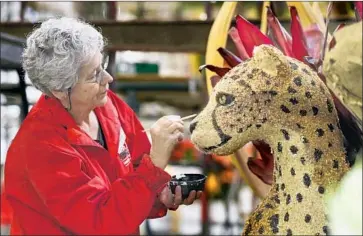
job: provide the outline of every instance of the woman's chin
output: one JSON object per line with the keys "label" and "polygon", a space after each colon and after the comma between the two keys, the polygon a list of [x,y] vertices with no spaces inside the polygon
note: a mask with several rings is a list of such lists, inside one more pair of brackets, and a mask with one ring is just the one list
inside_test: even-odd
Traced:
{"label": "woman's chin", "polygon": [[104,97],[100,98],[100,99],[97,105],[98,107],[103,106],[107,103],[108,97],[106,94]]}

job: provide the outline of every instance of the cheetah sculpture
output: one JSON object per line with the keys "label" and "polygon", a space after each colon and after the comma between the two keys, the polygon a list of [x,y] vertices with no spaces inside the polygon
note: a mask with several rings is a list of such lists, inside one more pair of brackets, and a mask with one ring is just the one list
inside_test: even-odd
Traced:
{"label": "cheetah sculpture", "polygon": [[267,45],[262,45],[255,48],[251,59],[245,61],[230,70],[215,86],[206,107],[193,121],[190,127],[192,143],[205,152],[226,155],[232,154],[248,142],[252,140],[260,140],[270,145],[274,158],[273,185],[267,197],[263,199],[259,205],[246,221],[243,235],[305,235],[328,234],[328,228],[327,209],[324,202],[325,195],[333,191],[337,184],[349,168],[345,160],[345,153],[343,143],[343,136],[339,126],[336,110],[330,94],[327,88],[314,71],[299,61],[283,55],[278,49]]}

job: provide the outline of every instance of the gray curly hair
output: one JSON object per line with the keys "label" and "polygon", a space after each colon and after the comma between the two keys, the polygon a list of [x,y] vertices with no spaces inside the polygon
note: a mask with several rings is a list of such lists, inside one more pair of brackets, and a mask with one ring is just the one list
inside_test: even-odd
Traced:
{"label": "gray curly hair", "polygon": [[36,29],[28,36],[25,48],[22,55],[23,67],[32,83],[35,87],[44,93],[51,96],[51,90],[63,91],[74,86],[79,79],[78,75],[81,67],[89,62],[97,52],[102,52],[106,43],[101,33],[92,26],[78,19],[62,17],[48,20],[42,23],[40,27]]}

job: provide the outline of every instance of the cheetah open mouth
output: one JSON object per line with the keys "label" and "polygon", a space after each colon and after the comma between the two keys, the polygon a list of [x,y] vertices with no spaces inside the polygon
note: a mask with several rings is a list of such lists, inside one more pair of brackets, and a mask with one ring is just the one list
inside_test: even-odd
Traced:
{"label": "cheetah open mouth", "polygon": [[255,157],[249,157],[247,163],[249,170],[265,183],[271,185],[272,185],[273,181],[273,176],[274,158],[271,152],[271,149],[269,145],[262,141],[252,141],[253,145],[255,146],[258,151],[258,152]]}

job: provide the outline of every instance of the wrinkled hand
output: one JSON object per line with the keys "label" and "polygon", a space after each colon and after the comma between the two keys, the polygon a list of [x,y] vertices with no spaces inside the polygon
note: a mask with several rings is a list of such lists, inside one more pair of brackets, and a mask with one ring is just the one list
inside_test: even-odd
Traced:
{"label": "wrinkled hand", "polygon": [[164,169],[168,162],[172,152],[175,146],[178,142],[183,140],[184,126],[182,120],[173,121],[164,116],[161,118],[151,127],[150,132],[152,141],[152,145],[150,153],[151,158],[154,164],[160,168]]}
{"label": "wrinkled hand", "polygon": [[265,143],[261,141],[254,141],[252,142],[257,152],[254,157],[249,157],[248,160],[247,164],[251,172],[253,173],[265,183],[265,184],[272,185],[273,181],[273,176],[274,160],[273,155],[271,151],[271,148]]}
{"label": "wrinkled hand", "polygon": [[181,186],[177,186],[175,190],[175,196],[170,190],[169,186],[166,186],[162,191],[159,196],[159,198],[160,202],[164,204],[168,209],[175,209],[180,205],[191,205],[196,199],[200,199],[200,196],[201,198],[203,192],[201,191],[196,192],[195,190],[191,191],[188,197],[188,198],[183,201],[182,198]]}

